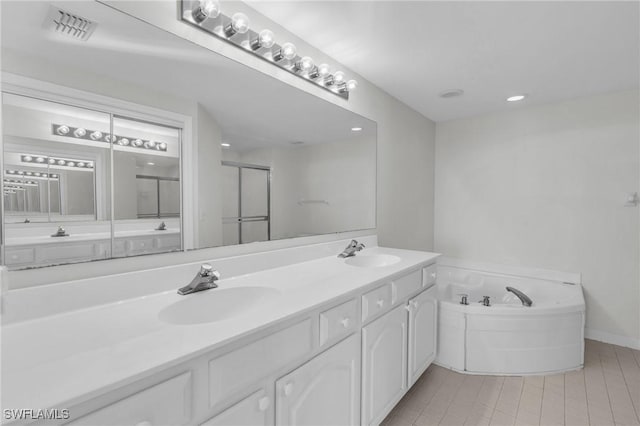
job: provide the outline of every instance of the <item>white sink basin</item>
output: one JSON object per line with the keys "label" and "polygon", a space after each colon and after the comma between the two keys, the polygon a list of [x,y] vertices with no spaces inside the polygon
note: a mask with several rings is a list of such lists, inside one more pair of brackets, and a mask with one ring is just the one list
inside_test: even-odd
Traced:
{"label": "white sink basin", "polygon": [[206,323],[225,320],[241,315],[281,294],[277,289],[262,287],[239,287],[237,288],[220,288],[207,290],[184,296],[184,300],[176,302],[162,309],[159,314],[160,320],[173,324],[182,325]]}
{"label": "white sink basin", "polygon": [[382,254],[372,255],[364,255],[358,255],[346,259],[345,263],[352,266],[365,267],[382,267],[392,265],[399,262],[401,260],[398,256]]}

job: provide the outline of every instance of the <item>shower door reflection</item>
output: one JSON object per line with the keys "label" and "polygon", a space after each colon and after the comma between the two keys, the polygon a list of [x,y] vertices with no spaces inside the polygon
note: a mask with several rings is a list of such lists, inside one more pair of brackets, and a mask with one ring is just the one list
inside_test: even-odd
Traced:
{"label": "shower door reflection", "polygon": [[251,164],[222,161],[223,182],[223,245],[230,245],[270,240],[270,194],[271,172],[269,167]]}

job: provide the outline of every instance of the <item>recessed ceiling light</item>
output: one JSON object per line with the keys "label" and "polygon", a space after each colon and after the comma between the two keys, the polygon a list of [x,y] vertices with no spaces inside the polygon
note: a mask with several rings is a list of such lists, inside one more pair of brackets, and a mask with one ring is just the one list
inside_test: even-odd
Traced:
{"label": "recessed ceiling light", "polygon": [[351,131],[356,132],[362,131],[362,127],[355,127],[351,128]]}
{"label": "recessed ceiling light", "polygon": [[511,96],[506,99],[509,102],[513,102],[520,101],[526,98],[527,95],[521,94],[523,95],[517,95]]}
{"label": "recessed ceiling light", "polygon": [[152,166],[156,164],[152,162],[148,162],[147,165],[148,165]]}
{"label": "recessed ceiling light", "polygon": [[446,99],[462,96],[465,92],[461,89],[449,89],[439,93],[439,97]]}
{"label": "recessed ceiling light", "polygon": [[228,143],[221,143],[221,146],[224,147],[230,147],[230,144]]}

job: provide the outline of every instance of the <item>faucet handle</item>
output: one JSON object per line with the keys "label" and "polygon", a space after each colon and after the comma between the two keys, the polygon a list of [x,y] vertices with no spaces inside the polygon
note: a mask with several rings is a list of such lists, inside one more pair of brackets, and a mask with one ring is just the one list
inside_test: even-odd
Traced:
{"label": "faucet handle", "polygon": [[206,263],[201,265],[200,272],[199,271],[200,276],[205,277],[214,277],[215,280],[220,279],[220,274],[218,271],[213,269],[212,265]]}

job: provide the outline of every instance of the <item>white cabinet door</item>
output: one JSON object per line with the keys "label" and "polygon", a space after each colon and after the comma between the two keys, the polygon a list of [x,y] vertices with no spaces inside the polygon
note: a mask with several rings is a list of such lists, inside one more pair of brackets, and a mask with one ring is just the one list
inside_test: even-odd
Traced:
{"label": "white cabinet door", "polygon": [[354,425],[359,423],[360,398],[360,349],[358,335],[352,335],[287,375],[276,381],[276,424],[280,426],[287,425]]}
{"label": "white cabinet door", "polygon": [[272,425],[273,421],[273,406],[271,398],[264,389],[256,392],[202,424],[202,426],[265,426]]}
{"label": "white cabinet door", "polygon": [[413,385],[420,376],[434,360],[436,355],[437,305],[437,301],[435,295],[436,287],[434,286],[409,300],[409,356],[408,360],[409,374],[409,386]]}
{"label": "white cabinet door", "polygon": [[362,385],[362,424],[367,425],[380,423],[404,394],[407,388],[407,311],[405,305],[401,305],[373,322],[362,329],[363,370]]}

